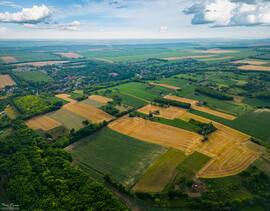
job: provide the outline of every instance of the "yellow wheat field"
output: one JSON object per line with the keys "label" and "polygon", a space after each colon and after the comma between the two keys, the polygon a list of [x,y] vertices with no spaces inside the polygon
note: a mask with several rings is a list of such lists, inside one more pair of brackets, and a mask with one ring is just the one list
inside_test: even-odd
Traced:
{"label": "yellow wheat field", "polygon": [[48,131],[54,128],[61,126],[61,124],[55,120],[44,115],[42,116],[36,117],[31,119],[26,122],[27,126],[33,129],[34,130],[39,130]]}
{"label": "yellow wheat field", "polygon": [[[185,109],[183,109],[176,107],[171,106],[169,107],[161,107],[148,104],[150,105],[147,105],[138,110],[140,112],[146,114],[153,113],[154,115],[155,116],[164,118],[169,119],[174,119],[179,118],[183,116],[183,114],[187,112]],[[156,113],[157,111],[159,112],[158,114]]]}
{"label": "yellow wheat field", "polygon": [[77,58],[81,58],[82,56],[77,53],[71,52],[67,53],[55,53],[57,54],[67,58],[76,59]]}
{"label": "yellow wheat field", "polygon": [[17,59],[15,57],[11,56],[3,56],[5,57],[0,57],[2,61],[4,61],[6,63],[13,63],[17,62]]}
{"label": "yellow wheat field", "polygon": [[7,86],[12,86],[17,84],[13,81],[13,79],[8,75],[0,75],[0,89],[2,89],[6,87]]}
{"label": "yellow wheat field", "polygon": [[260,152],[258,148],[254,145],[250,144],[250,136],[243,133],[234,129],[224,125],[196,115],[187,112],[180,118],[188,122],[190,119],[194,119],[198,121],[207,123],[211,122],[217,129],[216,131],[209,135],[207,142],[201,142],[201,144],[197,146],[196,151],[197,151],[213,158],[197,173],[197,177],[208,178],[214,178],[235,175],[243,171],[247,168],[260,156]]}
{"label": "yellow wheat field", "polygon": [[186,59],[200,59],[213,57],[215,55],[195,55],[191,56],[184,56],[176,57],[172,57],[162,58],[169,61],[179,60]]}
{"label": "yellow wheat field", "polygon": [[68,102],[78,102],[76,100],[72,99],[71,99],[69,94],[58,94],[54,96],[61,99],[62,99]]}
{"label": "yellow wheat field", "polygon": [[89,120],[94,123],[99,123],[105,121],[109,121],[114,118],[112,116],[97,108],[93,106],[87,105],[89,104],[79,103],[71,103],[64,105],[62,108],[72,112],[81,116]]}
{"label": "yellow wheat field", "polygon": [[253,60],[243,59],[245,60],[239,60],[231,62],[233,63],[238,64],[242,64],[257,65],[264,65],[268,63],[268,62],[257,60]]}
{"label": "yellow wheat field", "polygon": [[143,141],[161,145],[168,147],[170,147],[184,151],[187,155],[193,152],[197,145],[200,145],[202,137],[195,133],[178,128],[154,122],[140,118],[135,117],[133,118],[127,117],[123,117],[109,124],[109,128],[110,128],[118,132],[138,139]]}
{"label": "yellow wheat field", "polygon": [[166,84],[156,83],[150,82],[149,84],[151,85],[164,87],[169,89],[176,90],[181,90],[181,88],[179,87]]}
{"label": "yellow wheat field", "polygon": [[210,108],[205,106],[200,106],[198,105],[199,101],[191,99],[176,96],[170,95],[168,95],[164,97],[164,98],[181,102],[190,103],[192,109],[200,111],[214,115],[225,119],[232,120],[236,119],[236,116],[229,114],[224,113]]}
{"label": "yellow wheat field", "polygon": [[251,65],[245,65],[238,67],[238,69],[243,70],[248,70],[263,71],[270,71],[270,67],[268,66]]}
{"label": "yellow wheat field", "polygon": [[88,97],[90,99],[103,104],[106,104],[113,101],[111,98],[106,97],[98,95],[92,95]]}

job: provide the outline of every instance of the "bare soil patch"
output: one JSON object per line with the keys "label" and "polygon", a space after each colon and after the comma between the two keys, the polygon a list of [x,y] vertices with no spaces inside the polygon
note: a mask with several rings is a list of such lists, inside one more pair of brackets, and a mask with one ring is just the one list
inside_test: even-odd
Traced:
{"label": "bare soil patch", "polygon": [[17,59],[15,57],[11,56],[3,56],[5,57],[0,57],[2,61],[4,61],[6,63],[13,63],[17,62]]}
{"label": "bare soil patch", "polygon": [[7,86],[12,86],[16,85],[16,84],[12,78],[11,79],[10,75],[0,75],[0,89],[2,89],[6,87]]}

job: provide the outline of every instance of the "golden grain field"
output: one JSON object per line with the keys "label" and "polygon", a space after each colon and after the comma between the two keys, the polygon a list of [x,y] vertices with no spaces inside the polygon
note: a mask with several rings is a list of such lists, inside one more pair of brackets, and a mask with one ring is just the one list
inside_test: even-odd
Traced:
{"label": "golden grain field", "polygon": [[6,87],[7,86],[11,86],[16,85],[16,84],[12,78],[11,79],[10,75],[4,74],[6,75],[0,75],[0,89],[2,89]]}
{"label": "golden grain field", "polygon": [[94,123],[99,123],[103,121],[109,121],[113,119],[113,117],[112,116],[97,108],[93,106],[79,102],[80,103],[72,103],[71,101],[71,103],[64,105],[62,108],[72,112],[76,114],[85,118]]}
{"label": "golden grain field", "polygon": [[27,126],[33,129],[33,130],[37,130],[48,131],[57,127],[61,126],[61,124],[55,120],[45,115],[37,117],[35,117],[27,121],[26,122]]}
{"label": "golden grain field", "polygon": [[170,147],[184,151],[187,154],[191,154],[201,142],[202,137],[198,134],[178,128],[154,122],[140,118],[131,118],[126,116],[119,119],[109,124],[109,128],[110,128],[118,132],[138,139],[143,141],[161,145],[163,146]]}
{"label": "golden grain field", "polygon": [[92,95],[88,97],[90,99],[95,101],[99,103],[106,104],[113,101],[111,98],[106,97],[99,95]]}

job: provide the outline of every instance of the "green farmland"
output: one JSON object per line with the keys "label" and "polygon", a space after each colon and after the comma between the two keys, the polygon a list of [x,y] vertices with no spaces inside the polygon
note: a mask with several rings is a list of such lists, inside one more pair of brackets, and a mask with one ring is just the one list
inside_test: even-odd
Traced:
{"label": "green farmland", "polygon": [[133,187],[134,191],[141,192],[162,192],[169,183],[177,173],[176,168],[186,157],[184,153],[181,151],[174,149],[170,149],[157,160],[147,171],[140,179],[138,183]]}
{"label": "green farmland", "polygon": [[36,82],[50,82],[54,80],[46,74],[42,72],[36,71],[26,71],[24,72],[20,72],[16,73],[16,77],[17,76],[23,80],[27,81]]}
{"label": "green farmland", "polygon": [[94,176],[93,171],[101,177],[105,174],[109,174],[115,179],[128,187],[134,184],[145,171],[151,163],[157,159],[162,154],[166,152],[166,148],[157,145],[149,144],[115,132],[108,128],[104,128],[98,132],[80,141],[73,145],[70,151],[74,160],[84,169],[91,175]]}

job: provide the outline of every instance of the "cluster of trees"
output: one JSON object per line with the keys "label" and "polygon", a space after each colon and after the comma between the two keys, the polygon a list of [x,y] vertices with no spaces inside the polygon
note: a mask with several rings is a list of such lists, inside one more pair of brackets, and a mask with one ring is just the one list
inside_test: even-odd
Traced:
{"label": "cluster of trees", "polygon": [[191,104],[189,103],[181,102],[168,99],[162,98],[158,98],[153,100],[155,101],[153,102],[157,103],[162,106],[174,106],[183,108],[188,109],[192,108],[191,107]]}
{"label": "cluster of trees", "polygon": [[197,92],[205,95],[208,96],[219,99],[224,100],[233,100],[233,97],[225,93],[218,90],[207,87],[201,86],[197,87],[196,87],[195,91]]}
{"label": "cluster of trees", "polygon": [[126,210],[123,204],[118,201],[105,187],[95,182],[91,179],[85,173],[71,165],[72,157],[61,148],[53,147],[47,143],[47,141],[25,126],[23,122],[19,121],[15,121],[12,125],[13,133],[3,140],[0,140],[0,175],[1,195],[5,195],[8,201],[18,205],[21,210]]}
{"label": "cluster of trees", "polygon": [[209,123],[203,123],[199,121],[192,119],[190,119],[189,122],[190,123],[194,125],[199,127],[200,129],[199,128],[198,133],[204,136],[207,136],[213,132],[217,130],[217,129],[211,122]]}
{"label": "cluster of trees", "polygon": [[28,96],[23,96],[15,98],[11,101],[12,105],[22,114],[22,118],[29,118],[37,115],[42,114],[59,109],[63,104],[64,103],[60,100],[55,99],[57,98],[50,98],[45,96],[27,95]]}
{"label": "cluster of trees", "polygon": [[120,113],[121,112],[110,103],[107,104],[101,107],[102,110],[109,114],[113,116],[118,116]]}

